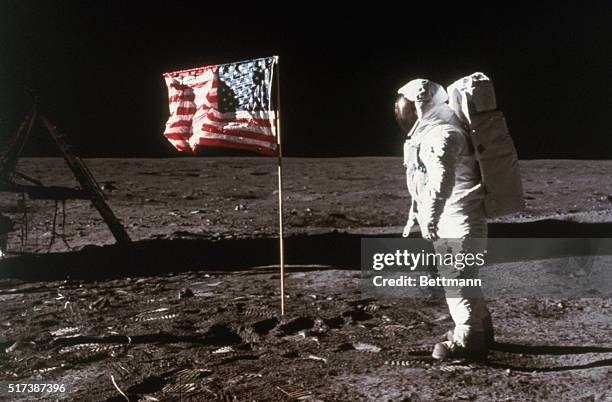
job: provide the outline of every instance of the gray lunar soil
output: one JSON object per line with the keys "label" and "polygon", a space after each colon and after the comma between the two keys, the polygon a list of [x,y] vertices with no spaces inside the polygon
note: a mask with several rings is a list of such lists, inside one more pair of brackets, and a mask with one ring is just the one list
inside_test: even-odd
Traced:
{"label": "gray lunar soil", "polygon": [[[608,297],[573,298],[512,294],[489,298],[497,341],[486,362],[432,362],[429,349],[452,324],[442,298],[366,298],[360,290],[359,241],[362,236],[399,236],[408,212],[408,201],[400,158],[368,158],[284,159],[284,188],[286,248],[286,314],[280,317],[277,231],[276,158],[91,159],[86,161],[133,240],[133,245],[119,248],[96,210],[86,201],[59,202],[25,199],[18,194],[1,193],[0,210],[15,221],[16,229],[9,237],[9,256],[0,262],[0,383],[60,383],[69,386],[69,394],[0,394],[0,400],[195,401],[612,401],[612,299]],[[612,237],[612,161],[533,160],[521,162],[527,207],[523,213],[491,221],[490,232],[494,237]],[[21,160],[17,170],[50,185],[77,186],[61,158]],[[526,282],[538,279],[544,290],[555,274],[555,261],[550,260],[551,277],[530,278],[528,265],[523,266]]]}

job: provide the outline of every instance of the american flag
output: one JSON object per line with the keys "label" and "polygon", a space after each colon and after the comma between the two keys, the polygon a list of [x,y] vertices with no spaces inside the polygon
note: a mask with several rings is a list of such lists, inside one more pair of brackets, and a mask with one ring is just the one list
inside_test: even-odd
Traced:
{"label": "american flag", "polygon": [[277,60],[275,56],[234,63],[208,66],[187,70],[165,73],[164,77],[168,88],[170,116],[166,124],[164,135],[178,151],[195,151],[198,147],[207,146],[239,148],[254,151],[268,155],[277,155],[278,149],[275,120],[277,115],[273,109],[272,82],[273,67]]}

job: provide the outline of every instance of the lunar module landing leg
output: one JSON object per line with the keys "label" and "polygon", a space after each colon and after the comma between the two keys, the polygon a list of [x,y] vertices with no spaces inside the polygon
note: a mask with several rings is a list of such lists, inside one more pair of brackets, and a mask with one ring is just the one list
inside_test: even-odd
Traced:
{"label": "lunar module landing leg", "polygon": [[[36,104],[26,118],[4,154],[0,156],[0,191],[28,194],[30,198],[58,200],[75,199],[89,199],[100,214],[118,243],[122,244],[131,242],[130,237],[107,203],[104,195],[91,172],[82,159],[75,155],[65,137],[44,115],[39,115]],[[17,162],[32,129],[37,119],[41,120],[59,151],[73,173],[81,188],[77,189],[53,186],[44,186],[41,182],[15,171]],[[15,183],[16,176],[30,183],[29,185]]]}

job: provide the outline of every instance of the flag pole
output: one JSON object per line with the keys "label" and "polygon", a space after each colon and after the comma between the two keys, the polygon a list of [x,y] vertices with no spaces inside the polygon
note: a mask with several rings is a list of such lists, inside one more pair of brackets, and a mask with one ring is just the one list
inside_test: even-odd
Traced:
{"label": "flag pole", "polygon": [[284,278],[285,274],[284,259],[284,245],[283,222],[283,205],[282,182],[282,158],[281,135],[281,123],[280,118],[281,114],[280,89],[280,74],[279,57],[275,55],[276,67],[276,97],[277,101],[276,116],[276,126],[278,150],[278,162],[277,166],[278,178],[278,203],[279,225],[279,241],[280,263],[280,287],[281,309],[281,317],[285,311],[284,302],[285,297],[284,292]]}

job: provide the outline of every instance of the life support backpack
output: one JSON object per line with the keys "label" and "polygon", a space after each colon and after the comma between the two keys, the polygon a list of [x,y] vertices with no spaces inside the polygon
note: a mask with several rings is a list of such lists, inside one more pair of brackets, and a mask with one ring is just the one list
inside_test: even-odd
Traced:
{"label": "life support backpack", "polygon": [[510,136],[503,113],[497,109],[494,88],[490,79],[482,73],[478,72],[456,81],[448,87],[449,105],[457,115],[469,128],[469,138],[474,148],[476,158],[478,162],[485,191],[485,197],[484,204],[487,217],[493,218],[522,211],[524,206],[523,190],[516,149]]}

